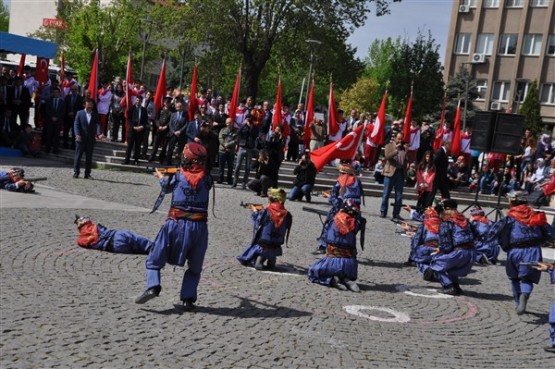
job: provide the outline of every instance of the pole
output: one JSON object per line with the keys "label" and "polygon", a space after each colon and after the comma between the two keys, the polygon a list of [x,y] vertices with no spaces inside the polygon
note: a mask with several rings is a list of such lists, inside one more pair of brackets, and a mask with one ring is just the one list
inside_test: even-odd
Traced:
{"label": "pole", "polygon": [[180,89],[183,89],[183,84],[184,66],[185,52],[183,51],[180,53],[181,57],[181,66],[180,81],[180,85],[179,83]]}
{"label": "pole", "polygon": [[300,105],[302,101],[302,98],[304,90],[304,86],[305,84],[306,78],[303,78],[301,89],[301,91],[299,97],[298,105]]}
{"label": "pole", "polygon": [[312,74],[313,64],[313,53],[311,50],[310,63],[308,79],[308,85],[309,87],[307,89],[305,103],[305,112],[306,110],[306,105],[308,101],[308,96],[310,88]]}
{"label": "pole", "polygon": [[143,75],[145,59],[145,53],[147,38],[146,33],[143,38],[143,43],[142,56],[140,74],[140,80],[143,81]]}

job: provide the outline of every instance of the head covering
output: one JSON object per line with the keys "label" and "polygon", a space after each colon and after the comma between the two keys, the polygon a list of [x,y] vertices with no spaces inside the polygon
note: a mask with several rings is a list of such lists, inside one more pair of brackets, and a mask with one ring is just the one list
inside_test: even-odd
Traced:
{"label": "head covering", "polygon": [[12,168],[9,173],[12,177],[19,177],[23,178],[25,174],[25,172],[23,168],[15,167],[16,168]]}
{"label": "head covering", "polygon": [[448,210],[456,210],[458,205],[456,201],[452,199],[446,199],[442,201],[443,205],[443,209]]}
{"label": "head covering", "polygon": [[191,162],[199,164],[204,164],[207,156],[207,152],[205,148],[201,145],[197,143],[189,143],[185,145],[183,152],[184,158],[188,159]]}
{"label": "head covering", "polygon": [[[360,163],[356,162],[351,162],[351,160],[343,160],[337,165],[339,172],[345,174],[358,175],[357,170],[360,171]],[[358,168],[357,166],[358,163]]]}
{"label": "head covering", "polygon": [[286,191],[281,188],[278,189],[272,188],[268,191],[268,197],[270,200],[274,200],[280,202],[278,203],[284,204],[286,200]]}
{"label": "head covering", "polygon": [[484,210],[477,206],[476,206],[470,209],[470,215],[473,216],[484,216],[485,214]]}
{"label": "head covering", "polygon": [[360,213],[360,206],[356,202],[351,199],[348,199],[343,202],[342,207],[342,211],[343,211],[353,216],[359,213]]}
{"label": "head covering", "polygon": [[80,216],[76,214],[75,217],[74,224],[76,224],[78,229],[79,229],[83,226],[88,223],[92,223],[92,221],[90,217],[88,216]]}

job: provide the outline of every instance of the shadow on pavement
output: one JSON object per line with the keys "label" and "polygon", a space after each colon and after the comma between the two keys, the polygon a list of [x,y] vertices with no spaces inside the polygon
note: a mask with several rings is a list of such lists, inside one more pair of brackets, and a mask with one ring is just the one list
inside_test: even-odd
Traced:
{"label": "shadow on pavement", "polygon": [[470,297],[483,300],[500,301],[512,301],[513,297],[507,294],[489,293],[485,293],[473,291],[467,288],[464,288],[466,284],[466,279],[462,281],[461,286],[463,289],[463,296]]}
{"label": "shadow on pavement", "polygon": [[358,286],[360,287],[361,291],[372,291],[385,292],[398,293],[397,289],[395,288],[400,284],[374,284],[376,283],[369,284],[359,283],[359,281],[357,281]]}
{"label": "shadow on pavement", "polygon": [[92,177],[91,180],[98,182],[103,182],[115,184],[125,184],[141,186],[150,186],[150,184],[140,183],[131,182],[123,181],[117,181],[105,179],[101,179],[94,177]]}
{"label": "shadow on pavement", "polygon": [[527,321],[525,322],[528,323],[538,325],[545,325],[549,322],[549,317],[548,313],[540,313],[526,312],[525,314],[528,316],[532,316],[536,319],[533,320]]}

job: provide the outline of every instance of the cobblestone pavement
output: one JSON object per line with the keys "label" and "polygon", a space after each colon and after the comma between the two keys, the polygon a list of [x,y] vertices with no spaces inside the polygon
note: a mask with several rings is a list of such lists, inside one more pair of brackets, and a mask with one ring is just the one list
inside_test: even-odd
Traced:
{"label": "cobblestone pavement", "polygon": [[[107,227],[130,229],[153,239],[164,220],[169,198],[160,212],[148,214],[160,187],[150,175],[93,170],[93,180],[71,179],[72,168],[59,168],[48,162],[6,158],[1,165],[24,164],[28,176],[47,176],[48,180],[37,185],[37,195],[0,192],[1,218],[1,312],[0,367],[6,368],[420,368],[547,368],[554,358],[541,349],[548,344],[547,317],[554,292],[545,274],[531,297],[527,315],[516,316],[503,265],[476,268],[461,284],[466,294],[456,298],[436,293],[438,285],[422,281],[415,269],[401,266],[408,253],[408,239],[396,235],[394,223],[378,217],[379,199],[367,199],[363,212],[368,220],[366,247],[359,255],[359,277],[362,293],[343,292],[309,283],[306,274],[307,267],[319,257],[312,254],[321,226],[318,216],[301,211],[302,203],[286,203],[294,218],[293,231],[283,257],[278,258],[278,272],[260,272],[242,266],[235,260],[250,240],[249,210],[239,207],[240,201],[259,202],[263,200],[246,191],[220,186],[216,188],[216,216],[209,219],[209,247],[199,290],[198,308],[191,314],[176,308],[183,269],[167,266],[162,272],[163,289],[160,296],[145,305],[135,305],[133,299],[144,290],[145,279],[144,256],[126,255],[84,250],[77,247],[74,214],[87,214]],[[316,198],[312,206],[325,209],[324,200]]]}

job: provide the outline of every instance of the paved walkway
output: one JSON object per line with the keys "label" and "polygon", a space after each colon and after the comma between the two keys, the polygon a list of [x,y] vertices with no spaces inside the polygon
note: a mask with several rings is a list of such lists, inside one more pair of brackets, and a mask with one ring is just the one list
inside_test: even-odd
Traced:
{"label": "paved walkway", "polygon": [[[28,176],[47,176],[48,180],[37,185],[37,195],[26,195],[0,191],[2,241],[0,246],[1,296],[0,368],[403,368],[548,368],[555,358],[541,350],[548,342],[547,314],[555,293],[545,274],[531,297],[527,314],[517,317],[503,266],[476,267],[461,283],[466,295],[455,297],[438,294],[438,285],[422,281],[415,269],[401,266],[408,253],[408,240],[395,234],[396,227],[390,220],[378,218],[379,199],[369,198],[363,212],[368,221],[366,248],[359,255],[359,281],[363,292],[358,294],[331,289],[309,283],[305,275],[307,267],[320,257],[312,254],[321,226],[318,216],[301,211],[302,203],[286,203],[294,217],[293,233],[275,272],[260,272],[241,266],[235,259],[248,244],[251,234],[248,210],[239,206],[240,201],[259,202],[263,200],[244,190],[216,187],[216,215],[209,218],[209,247],[199,290],[198,310],[186,314],[176,307],[183,270],[169,266],[162,271],[163,290],[160,297],[144,305],[135,305],[132,299],[143,291],[145,280],[144,257],[83,250],[75,244],[77,232],[73,224],[74,214],[87,214],[107,227],[130,229],[153,239],[164,220],[169,198],[158,213],[148,214],[159,191],[157,181],[150,175],[94,170],[93,180],[71,179],[72,169],[49,166],[49,161],[28,163],[19,158],[5,158],[0,167],[23,164]],[[312,206],[326,209],[323,199],[317,199]]]}

